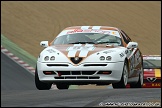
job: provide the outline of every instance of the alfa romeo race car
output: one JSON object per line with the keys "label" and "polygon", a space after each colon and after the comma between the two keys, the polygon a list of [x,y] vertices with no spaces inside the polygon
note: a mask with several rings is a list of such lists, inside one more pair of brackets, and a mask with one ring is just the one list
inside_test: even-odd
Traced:
{"label": "alfa romeo race car", "polygon": [[161,55],[143,55],[143,61],[144,77],[144,81],[143,88],[161,88]]}
{"label": "alfa romeo race car", "polygon": [[40,44],[44,49],[40,54],[38,58],[36,67],[35,72],[35,84],[38,90],[49,90],[54,83],[58,89],[68,89],[70,85],[85,85],[90,84],[103,85],[107,85],[112,84],[113,88],[126,88],[127,83],[133,88],[141,88],[143,84],[143,70],[142,61],[143,63],[142,55],[137,42],[133,42],[129,36],[122,30],[118,28],[114,27],[104,26],[75,26],[71,27],[67,27],[58,34],[54,40],[50,42],[46,41],[41,41]]}

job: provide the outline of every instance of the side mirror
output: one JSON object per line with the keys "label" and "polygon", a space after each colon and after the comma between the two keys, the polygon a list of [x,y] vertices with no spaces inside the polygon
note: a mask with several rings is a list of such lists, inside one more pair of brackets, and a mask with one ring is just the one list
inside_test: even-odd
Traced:
{"label": "side mirror", "polygon": [[40,44],[40,46],[44,47],[48,47],[48,41],[41,41]]}
{"label": "side mirror", "polygon": [[136,42],[129,42],[127,46],[128,49],[137,48],[138,47],[138,43]]}

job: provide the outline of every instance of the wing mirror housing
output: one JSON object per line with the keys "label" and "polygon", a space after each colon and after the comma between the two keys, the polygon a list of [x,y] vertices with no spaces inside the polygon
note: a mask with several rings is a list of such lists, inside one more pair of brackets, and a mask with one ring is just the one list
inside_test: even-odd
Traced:
{"label": "wing mirror housing", "polygon": [[40,44],[40,46],[45,47],[45,48],[48,47],[48,41],[41,41]]}
{"label": "wing mirror housing", "polygon": [[137,48],[138,47],[138,43],[136,42],[129,42],[127,46],[128,49]]}

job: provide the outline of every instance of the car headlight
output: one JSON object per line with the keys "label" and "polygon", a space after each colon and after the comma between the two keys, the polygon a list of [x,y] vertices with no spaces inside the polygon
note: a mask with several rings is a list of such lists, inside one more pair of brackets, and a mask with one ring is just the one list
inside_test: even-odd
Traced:
{"label": "car headlight", "polygon": [[111,61],[112,57],[111,56],[107,56],[106,59],[106,60]]}
{"label": "car headlight", "polygon": [[52,61],[55,60],[55,56],[53,56],[49,59]]}
{"label": "car headlight", "polygon": [[49,56],[47,56],[43,59],[46,61],[48,61],[49,60]]}
{"label": "car headlight", "polygon": [[100,60],[105,60],[105,58],[106,57],[102,56],[101,55]]}

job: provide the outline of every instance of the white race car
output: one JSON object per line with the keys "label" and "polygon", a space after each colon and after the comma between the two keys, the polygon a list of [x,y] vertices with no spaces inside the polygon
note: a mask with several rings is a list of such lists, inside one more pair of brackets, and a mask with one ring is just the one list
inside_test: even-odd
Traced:
{"label": "white race car", "polygon": [[72,27],[68,27],[58,34],[58,35],[52,42],[44,41],[40,41],[40,45],[46,48],[40,53],[38,58],[35,73],[35,82],[37,89],[42,90],[49,90],[52,84],[56,84],[58,89],[68,89],[70,85],[85,85],[89,84],[104,85],[112,84],[113,88],[126,88],[126,84],[130,84],[130,87],[137,88],[141,88],[143,84],[143,68],[142,63],[143,61],[141,52],[138,47],[138,42],[133,42],[127,34],[119,28],[106,26],[76,26]]}

